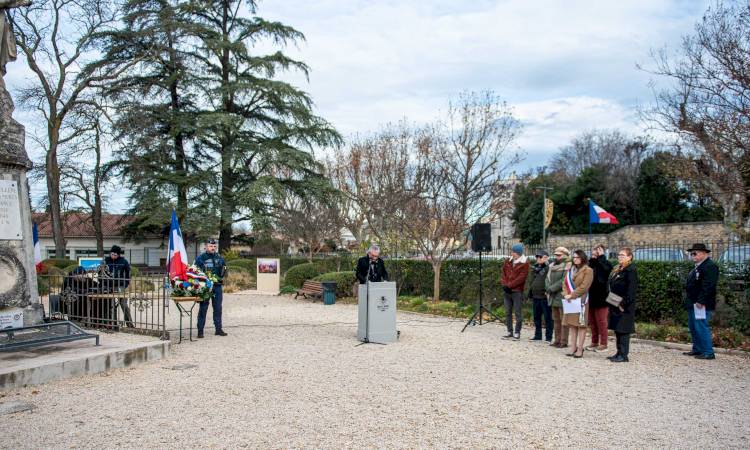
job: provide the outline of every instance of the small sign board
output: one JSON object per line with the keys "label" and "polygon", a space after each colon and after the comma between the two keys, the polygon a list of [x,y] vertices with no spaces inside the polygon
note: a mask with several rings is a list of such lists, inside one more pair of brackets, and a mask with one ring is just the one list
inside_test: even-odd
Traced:
{"label": "small sign board", "polygon": [[19,308],[0,309],[0,329],[13,328],[19,328],[23,326],[23,315],[24,317],[23,309]]}
{"label": "small sign board", "polygon": [[264,258],[258,258],[256,263],[257,285],[256,290],[261,293],[277,295],[280,291],[280,259]]}
{"label": "small sign board", "polygon": [[99,257],[79,257],[78,261],[80,266],[82,267],[87,271],[95,271],[103,261],[103,258]]}

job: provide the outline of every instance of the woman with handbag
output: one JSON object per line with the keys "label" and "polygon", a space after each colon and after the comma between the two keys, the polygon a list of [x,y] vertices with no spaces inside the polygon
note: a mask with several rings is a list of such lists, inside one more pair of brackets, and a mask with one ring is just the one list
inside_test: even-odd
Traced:
{"label": "woman with handbag", "polygon": [[633,259],[632,248],[624,247],[618,251],[618,264],[611,273],[609,281],[610,293],[607,298],[610,310],[608,328],[615,331],[617,347],[617,353],[607,358],[613,362],[628,362],[629,344],[631,334],[635,331],[635,308],[638,285],[638,277],[636,269],[632,263]]}
{"label": "woman with handbag", "polygon": [[592,268],[588,266],[588,258],[584,251],[579,249],[573,252],[572,264],[566,273],[563,284],[563,291],[564,295],[563,302],[571,303],[580,300],[581,307],[578,312],[564,314],[563,325],[569,327],[569,337],[573,347],[572,352],[566,355],[580,358],[583,356],[584,346],[586,335],[588,311],[588,292],[593,281],[594,276]]}

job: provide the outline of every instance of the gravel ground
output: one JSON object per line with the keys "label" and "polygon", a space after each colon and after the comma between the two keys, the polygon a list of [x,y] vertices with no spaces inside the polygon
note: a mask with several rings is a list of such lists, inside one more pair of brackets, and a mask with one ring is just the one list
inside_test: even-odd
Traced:
{"label": "gravel ground", "polygon": [[65,380],[0,394],[0,402],[25,401],[37,405],[35,410],[0,416],[0,448],[236,448],[496,448],[500,447],[673,448],[750,448],[750,358],[720,355],[716,361],[697,361],[677,351],[633,344],[630,364],[611,364],[602,353],[586,353],[584,359],[565,358],[563,351],[528,341],[528,331],[519,342],[501,340],[502,328],[493,324],[461,330],[463,322],[399,312],[400,342],[388,345],[357,345],[355,305],[324,306],[284,297],[261,297],[237,294],[225,296],[225,339],[211,334],[201,341],[175,345],[169,359],[104,374]]}

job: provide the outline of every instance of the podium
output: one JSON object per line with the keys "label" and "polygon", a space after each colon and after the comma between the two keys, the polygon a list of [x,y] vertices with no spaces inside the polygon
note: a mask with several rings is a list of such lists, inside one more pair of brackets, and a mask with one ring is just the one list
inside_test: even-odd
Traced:
{"label": "podium", "polygon": [[358,329],[357,336],[360,341],[376,343],[388,343],[397,341],[396,318],[396,282],[371,282],[366,284],[359,284],[358,299]]}

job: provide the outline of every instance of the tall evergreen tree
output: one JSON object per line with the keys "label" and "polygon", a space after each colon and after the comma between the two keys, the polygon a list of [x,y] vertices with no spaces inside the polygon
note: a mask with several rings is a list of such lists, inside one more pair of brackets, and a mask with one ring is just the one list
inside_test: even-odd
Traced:
{"label": "tall evergreen tree", "polygon": [[98,63],[89,67],[92,71],[102,66],[128,67],[107,89],[107,94],[116,101],[117,125],[122,150],[111,163],[119,168],[131,191],[131,211],[137,218],[128,231],[136,237],[144,231],[158,231],[168,222],[167,208],[173,205],[184,228],[193,232],[202,220],[188,220],[188,205],[195,172],[189,152],[191,138],[194,133],[196,110],[194,94],[194,80],[190,69],[196,57],[190,51],[187,29],[190,25],[190,17],[185,11],[185,2],[178,0],[129,0],[123,6],[123,24],[121,28],[98,36],[105,55]]}
{"label": "tall evergreen tree", "polygon": [[191,0],[186,9],[195,25],[192,32],[197,41],[199,60],[197,69],[204,107],[199,117],[196,130],[201,160],[205,162],[202,168],[202,176],[209,200],[219,204],[218,225],[221,249],[230,248],[232,225],[235,221],[251,219],[256,215],[266,213],[273,207],[271,192],[280,189],[301,189],[307,177],[320,177],[321,168],[312,155],[314,146],[339,145],[340,137],[333,127],[312,112],[312,100],[306,93],[294,86],[277,78],[279,73],[292,70],[308,75],[308,68],[304,63],[288,57],[280,50],[270,54],[255,54],[259,43],[269,43],[281,47],[304,40],[303,34],[284,24],[264,20],[256,15],[257,6],[254,0]]}

